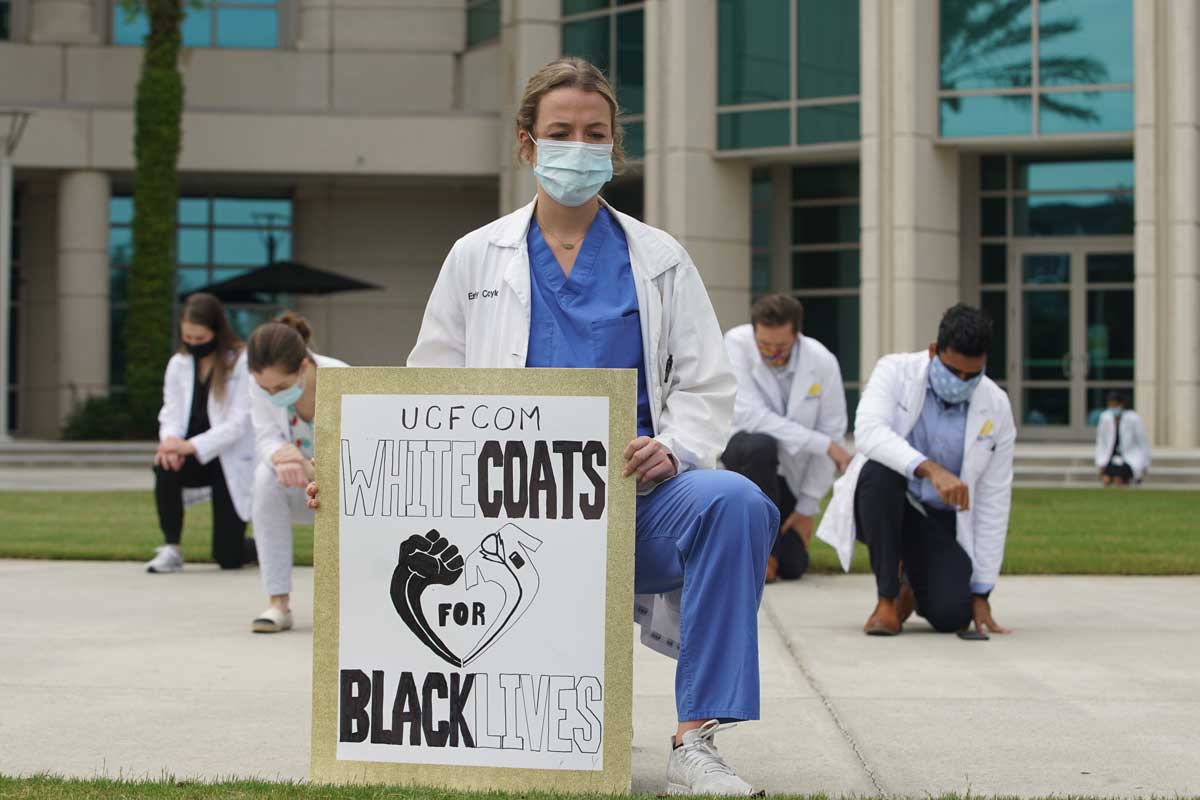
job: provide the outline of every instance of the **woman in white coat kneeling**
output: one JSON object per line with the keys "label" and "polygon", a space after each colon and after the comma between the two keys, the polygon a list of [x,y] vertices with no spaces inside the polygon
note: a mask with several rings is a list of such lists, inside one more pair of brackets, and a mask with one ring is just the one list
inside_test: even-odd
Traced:
{"label": "woman in white coat kneeling", "polygon": [[1135,411],[1125,408],[1124,395],[1114,390],[1107,395],[1107,409],[1098,419],[1095,453],[1095,463],[1104,486],[1116,485],[1123,486],[1133,483],[1141,483],[1150,465],[1150,446],[1143,422]]}
{"label": "woman in white coat kneeling", "polygon": [[250,516],[253,449],[248,434],[250,427],[247,362],[242,343],[231,329],[220,301],[210,294],[191,294],[180,313],[181,349],[169,360],[164,379],[163,404],[159,414],[159,446],[154,458],[155,496],[159,522],[165,541],[145,568],[151,573],[177,572],[184,567],[180,546],[184,516],[183,490],[210,487],[212,495],[212,557],[223,569],[237,568],[254,559],[254,543],[244,539],[246,523]]}
{"label": "woman in white coat kneeling", "polygon": [[292,628],[290,600],[293,554],[292,523],[312,523],[313,513],[306,508],[304,488],[313,476],[315,399],[319,368],[347,366],[343,362],[310,351],[311,330],[305,318],[288,311],[276,321],[263,324],[254,331],[247,344],[249,367],[254,379],[250,391],[255,444],[260,458],[254,476],[253,522],[259,549],[259,561],[264,590],[269,598],[269,606],[251,622],[254,633],[274,633]]}

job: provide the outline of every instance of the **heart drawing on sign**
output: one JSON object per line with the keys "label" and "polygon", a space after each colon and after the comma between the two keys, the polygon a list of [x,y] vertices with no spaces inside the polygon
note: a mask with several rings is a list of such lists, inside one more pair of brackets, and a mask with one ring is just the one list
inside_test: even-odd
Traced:
{"label": "heart drawing on sign", "polygon": [[397,613],[417,638],[436,655],[456,668],[466,666],[497,642],[527,611],[540,589],[540,576],[533,564],[532,555],[543,544],[540,540],[510,522],[494,533],[489,534],[466,556],[437,530],[409,536],[400,546],[398,562],[391,580],[390,595]]}

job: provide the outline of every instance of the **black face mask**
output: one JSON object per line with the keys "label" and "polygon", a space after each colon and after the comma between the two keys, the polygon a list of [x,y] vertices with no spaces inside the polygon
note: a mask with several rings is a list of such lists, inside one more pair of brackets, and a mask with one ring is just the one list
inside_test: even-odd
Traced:
{"label": "black face mask", "polygon": [[198,345],[184,344],[188,351],[194,358],[202,358],[207,356],[216,351],[218,344],[215,337],[208,342]]}

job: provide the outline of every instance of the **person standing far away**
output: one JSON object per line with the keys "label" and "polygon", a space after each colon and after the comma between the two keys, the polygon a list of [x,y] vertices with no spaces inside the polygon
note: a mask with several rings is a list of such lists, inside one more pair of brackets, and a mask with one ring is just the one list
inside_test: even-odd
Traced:
{"label": "person standing far away", "polygon": [[834,547],[848,571],[856,536],[867,544],[877,589],[877,604],[863,629],[871,636],[897,635],[914,608],[938,632],[958,632],[966,638],[986,638],[986,632],[1009,633],[994,620],[989,599],[1000,572],[1009,520],[1016,429],[1007,394],[984,374],[992,335],[992,321],[979,309],[960,304],[944,312],[935,341],[927,350],[883,356],[872,372],[857,409],[855,431],[858,454],[837,484],[816,535]]}
{"label": "person standing far away", "polygon": [[839,364],[835,356],[817,340],[802,334],[804,308],[798,299],[783,293],[760,296],[751,309],[751,323],[735,327],[725,334],[725,344],[738,384],[733,424],[734,433],[720,459],[725,468],[746,476],[774,501],[783,520],[767,566],[766,581],[801,578],[809,565],[808,549],[820,503],[833,483],[835,472],[843,473],[852,458],[842,444],[847,424],[846,401]]}
{"label": "person standing far away", "polygon": [[1107,394],[1107,408],[1098,421],[1095,454],[1095,463],[1104,486],[1125,486],[1131,483],[1141,483],[1151,463],[1150,444],[1141,418],[1133,409],[1126,409],[1123,394],[1114,391]]}
{"label": "person standing far away", "polygon": [[[540,68],[527,82],[512,130],[521,162],[532,167],[539,187],[530,204],[463,237],[451,248],[432,292],[408,367],[533,367],[637,369],[636,437],[625,447],[623,476],[637,482],[634,613],[642,625],[642,641],[678,659],[675,693],[677,719],[667,769],[667,792],[674,794],[748,795],[754,792],[717,751],[714,734],[727,722],[758,719],[760,709],[757,616],[769,551],[778,528],[778,513],[768,497],[741,475],[712,468],[728,437],[736,384],[722,344],[722,334],[698,270],[685,249],[669,235],[614,210],[598,193],[624,162],[618,100],[610,83],[593,64],[568,56]],[[492,295],[467,291],[480,286],[498,286]],[[308,487],[315,506],[317,486]]]}
{"label": "person standing far away", "polygon": [[293,559],[292,523],[312,524],[314,514],[307,508],[304,487],[312,480],[315,432],[316,391],[320,368],[345,367],[346,363],[313,352],[310,346],[312,332],[307,320],[290,310],[274,321],[258,326],[247,343],[249,368],[254,380],[250,390],[254,438],[259,460],[254,473],[253,525],[257,536],[262,584],[269,599],[268,607],[251,621],[251,631],[258,633],[278,633],[293,627],[290,599]]}
{"label": "person standing far away", "polygon": [[184,562],[180,546],[184,519],[184,490],[210,486],[212,499],[212,556],[222,569],[235,569],[255,560],[254,541],[245,539],[246,522],[250,519],[253,448],[248,435],[250,428],[247,361],[243,345],[231,328],[220,300],[207,293],[190,294],[180,314],[181,348],[169,361],[164,375],[163,404],[159,414],[159,444],[154,458],[155,498],[159,522],[165,541],[145,567],[150,574],[182,571]]}

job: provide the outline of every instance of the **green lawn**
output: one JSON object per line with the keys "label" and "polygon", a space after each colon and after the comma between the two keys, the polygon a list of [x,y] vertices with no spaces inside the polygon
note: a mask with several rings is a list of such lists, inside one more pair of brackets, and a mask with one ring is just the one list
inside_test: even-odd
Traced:
{"label": "green lawn", "polygon": [[[1003,572],[1010,574],[1200,574],[1200,526],[1196,493],[1148,490],[1020,489],[1014,491],[1013,515]],[[146,560],[160,541],[151,492],[37,493],[0,492],[0,557],[117,560]],[[210,561],[209,505],[201,503],[188,511],[183,541],[186,560]],[[312,528],[298,525],[295,530],[296,564],[312,564]],[[838,568],[833,550],[817,541],[813,547],[813,571],[831,572]],[[854,560],[854,571],[867,571],[865,549],[860,544]]]}

